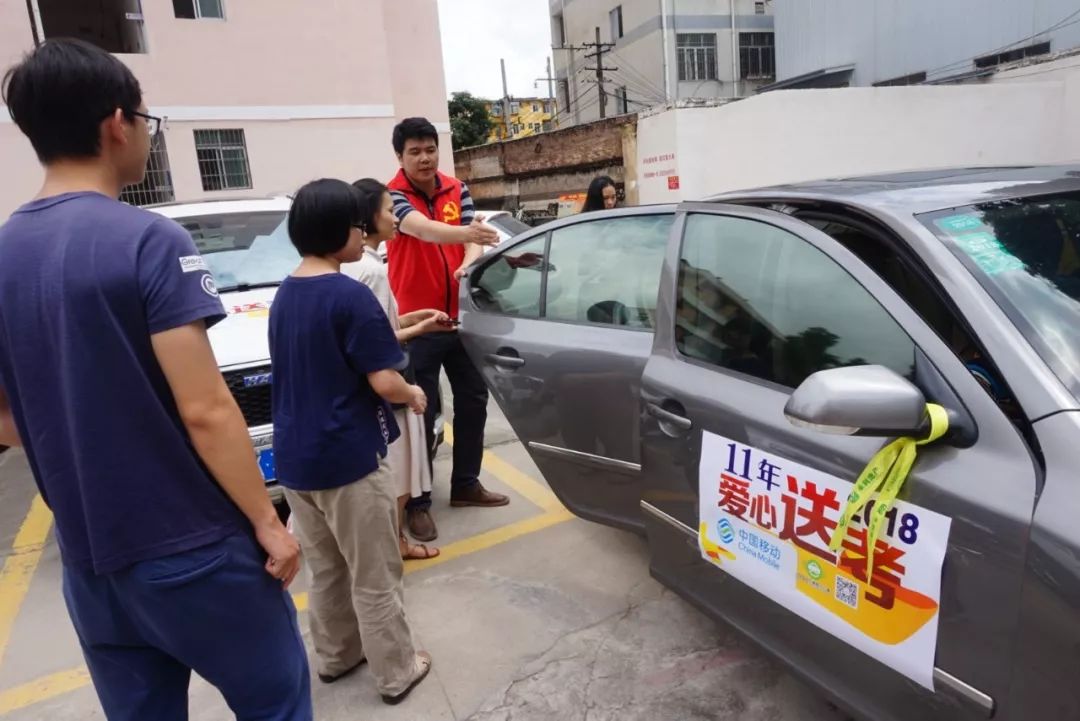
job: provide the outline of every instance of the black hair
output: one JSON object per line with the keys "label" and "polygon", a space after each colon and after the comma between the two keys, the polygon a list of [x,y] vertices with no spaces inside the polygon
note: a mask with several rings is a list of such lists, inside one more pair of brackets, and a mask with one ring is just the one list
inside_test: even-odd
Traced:
{"label": "black hair", "polygon": [[353,187],[358,191],[361,214],[359,224],[366,232],[371,233],[375,224],[375,219],[382,207],[383,198],[389,191],[386,185],[374,178],[364,178],[354,182]]}
{"label": "black hair", "polygon": [[406,118],[394,127],[392,139],[393,147],[397,155],[403,155],[407,140],[423,140],[432,139],[437,146],[439,142],[438,132],[434,125],[425,118],[421,117]]}
{"label": "black hair", "polygon": [[609,186],[615,188],[616,184],[610,176],[598,176],[590,183],[582,210],[582,212],[588,212],[601,210],[605,210],[603,195],[604,189]]}
{"label": "black hair", "polygon": [[347,243],[353,227],[360,225],[362,212],[360,191],[345,182],[335,179],[320,179],[306,184],[296,193],[288,217],[288,230],[291,241],[301,255],[322,257],[331,255],[343,249]]}
{"label": "black hair", "polygon": [[100,128],[102,122],[119,108],[130,121],[142,102],[141,88],[134,74],[118,59],[101,49],[84,41],[69,39],[46,40],[5,73],[2,83],[2,97],[14,122],[29,139],[40,161],[46,163],[66,158],[93,158],[100,153]]}

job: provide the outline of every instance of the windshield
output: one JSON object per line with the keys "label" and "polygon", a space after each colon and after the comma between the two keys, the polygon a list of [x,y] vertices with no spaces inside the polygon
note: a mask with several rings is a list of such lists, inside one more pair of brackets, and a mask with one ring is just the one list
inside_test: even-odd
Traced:
{"label": "windshield", "polygon": [[922,215],[919,219],[945,243],[975,275],[1064,384],[1080,400],[1080,235],[1080,193],[1065,194],[1000,201]]}
{"label": "windshield", "polygon": [[300,257],[288,237],[285,211],[244,212],[197,216],[176,219],[191,235],[199,251],[205,258],[220,292],[225,292],[252,287],[280,284],[299,264]]}
{"label": "windshield", "polygon": [[506,233],[511,237],[531,229],[528,225],[509,215],[498,215],[488,219],[488,223],[492,225]]}

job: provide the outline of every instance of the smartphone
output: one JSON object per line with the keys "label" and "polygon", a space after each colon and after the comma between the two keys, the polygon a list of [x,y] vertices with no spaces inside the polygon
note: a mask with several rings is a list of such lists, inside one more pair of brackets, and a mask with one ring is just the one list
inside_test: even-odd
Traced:
{"label": "smartphone", "polygon": [[439,324],[444,326],[451,327],[456,327],[460,325],[460,321],[456,319],[451,318],[444,321],[439,321]]}

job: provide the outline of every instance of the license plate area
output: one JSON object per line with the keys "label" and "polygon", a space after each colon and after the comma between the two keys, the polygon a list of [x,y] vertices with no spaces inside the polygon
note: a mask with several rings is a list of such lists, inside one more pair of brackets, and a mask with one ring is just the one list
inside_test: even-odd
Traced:
{"label": "license plate area", "polygon": [[257,451],[257,460],[265,482],[270,483],[276,479],[276,469],[273,448],[264,448]]}

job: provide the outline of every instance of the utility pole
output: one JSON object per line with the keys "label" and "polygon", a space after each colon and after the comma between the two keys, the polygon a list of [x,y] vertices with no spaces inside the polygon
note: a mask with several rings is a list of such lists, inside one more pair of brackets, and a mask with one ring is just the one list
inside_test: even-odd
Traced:
{"label": "utility pole", "polygon": [[506,72],[505,59],[500,59],[503,91],[503,100],[502,104],[504,128],[504,139],[508,139],[511,135],[510,130],[510,100],[508,90]]}
{"label": "utility pole", "polygon": [[614,48],[614,43],[600,43],[600,29],[597,25],[595,29],[595,43],[584,43],[585,48],[595,48],[595,52],[584,55],[588,58],[596,58],[596,68],[586,67],[585,70],[594,70],[596,74],[596,82],[599,94],[599,112],[601,120],[606,117],[607,96],[604,76],[604,72],[616,72],[619,68],[608,68],[604,66],[603,55]]}
{"label": "utility pole", "polygon": [[550,114],[552,119],[558,114],[558,109],[555,101],[554,84],[554,79],[552,75],[551,57],[546,58],[546,78],[538,78],[537,82],[546,80],[548,87],[548,94],[549,106],[551,110]]}

